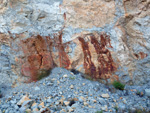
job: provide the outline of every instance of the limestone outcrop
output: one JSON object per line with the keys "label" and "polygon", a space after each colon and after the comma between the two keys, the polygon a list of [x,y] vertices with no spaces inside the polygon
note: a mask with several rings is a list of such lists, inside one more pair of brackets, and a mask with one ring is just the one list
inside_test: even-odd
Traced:
{"label": "limestone outcrop", "polygon": [[1,0],[0,5],[0,76],[7,76],[12,79],[16,79],[22,75],[29,77],[34,81],[38,79],[41,75],[45,75],[49,73],[49,70],[55,67],[62,67],[70,70],[75,69],[96,79],[107,79],[108,83],[114,80],[119,80],[127,84],[136,84],[141,85],[147,83],[150,79],[150,0],[120,0],[116,1],[110,0],[38,0]]}

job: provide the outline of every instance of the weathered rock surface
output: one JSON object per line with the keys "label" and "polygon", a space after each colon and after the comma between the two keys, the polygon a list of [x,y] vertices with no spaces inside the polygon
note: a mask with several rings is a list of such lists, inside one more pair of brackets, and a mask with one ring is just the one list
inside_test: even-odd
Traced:
{"label": "weathered rock surface", "polygon": [[66,22],[67,26],[71,26],[77,28],[87,28],[98,27],[102,27],[106,25],[111,23],[115,17],[115,2],[111,0],[112,1],[107,2],[106,0],[99,0],[101,1],[95,0],[76,0],[78,1],[70,0],[64,0],[63,2],[63,6],[66,10],[65,17],[66,15]]}
{"label": "weathered rock surface", "polygon": [[67,69],[75,69],[92,77],[98,79],[108,79],[108,81],[118,80],[130,84],[146,84],[150,79],[150,8],[150,0],[121,0],[117,1],[107,0],[75,0],[77,1],[69,0],[2,0],[0,3],[0,58],[0,76],[7,77],[13,79],[17,79],[15,74],[28,76],[34,81],[48,74],[50,69],[57,67],[63,67]]}
{"label": "weathered rock surface", "polygon": [[[25,40],[22,40],[19,45],[23,48],[20,50],[22,50],[24,54],[24,58],[18,59],[18,64],[21,63],[21,70],[23,75],[31,77],[32,80],[38,80],[39,76],[44,76],[44,74],[49,74],[45,72],[57,66],[58,67],[62,67],[70,70],[75,69],[81,72],[91,76],[92,74],[92,78],[98,79],[115,78],[112,74],[117,71],[117,64],[113,59],[111,51],[107,48],[112,48],[110,41],[110,37],[104,33],[102,34],[92,33],[94,34],[85,34],[82,36],[74,38],[75,39],[66,43],[62,43],[62,33],[56,35],[52,40],[51,37],[42,37],[38,35],[39,36],[29,38]],[[74,48],[73,45],[77,45]]]}

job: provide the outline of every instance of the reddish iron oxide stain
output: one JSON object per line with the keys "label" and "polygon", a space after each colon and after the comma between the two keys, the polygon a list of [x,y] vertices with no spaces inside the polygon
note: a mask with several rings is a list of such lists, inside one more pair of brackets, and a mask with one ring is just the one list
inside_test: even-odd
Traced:
{"label": "reddish iron oxide stain", "polygon": [[143,59],[147,57],[149,55],[143,52],[139,52],[138,54],[133,54],[135,55],[137,59]]}
{"label": "reddish iron oxide stain", "polygon": [[94,74],[95,76],[96,74],[96,68],[94,64],[91,59],[91,52],[90,54],[88,43],[86,42],[85,41],[83,38],[80,37],[78,38],[82,46],[83,51],[84,55],[84,65],[85,73],[88,74],[92,75],[93,78],[95,78]]}
{"label": "reddish iron oxide stain", "polygon": [[[84,41],[84,39],[79,37],[79,41],[81,42],[83,51],[84,53],[84,67],[87,73],[91,75],[92,75],[93,78],[108,78],[104,75],[113,73],[117,69],[113,60],[110,52],[107,48],[106,50],[106,47],[109,43],[109,47],[113,48],[112,47],[110,43],[110,39],[106,34],[102,34],[101,36],[100,34],[100,44],[98,41],[93,35],[91,37],[90,35],[91,41],[91,45],[92,43],[94,47],[96,52],[98,55],[98,56],[97,60],[99,64],[98,68],[98,72],[97,73],[96,68],[94,64],[91,60],[91,54],[89,50],[88,43]],[[91,70],[90,72],[88,71]],[[98,77],[96,76],[99,75]]]}
{"label": "reddish iron oxide stain", "polygon": [[65,51],[65,46],[67,46],[63,44],[62,41],[62,32],[60,32],[59,36],[55,35],[54,39],[54,43],[53,43],[56,48],[58,51],[59,55],[59,59],[60,67],[64,67],[64,68],[68,69],[71,63],[70,64],[70,60],[69,57]]}
{"label": "reddish iron oxide stain", "polygon": [[145,52],[141,52],[139,53],[141,58],[142,59],[143,59],[147,57],[149,55],[144,53]]}
{"label": "reddish iron oxide stain", "polygon": [[63,17],[64,15],[64,20],[66,20],[66,13],[64,13],[64,14]]}
{"label": "reddish iron oxide stain", "polygon": [[28,76],[32,79],[29,81],[36,81],[38,79],[37,76],[39,74],[40,70],[49,70],[55,67],[54,61],[52,56],[53,48],[54,46],[57,50],[59,55],[59,59],[60,67],[64,67],[64,68],[68,69],[70,65],[70,61],[68,56],[66,52],[65,51],[65,45],[63,45],[62,40],[62,32],[59,33],[61,34],[56,35],[55,33],[53,41],[49,36],[43,37],[39,35],[38,36],[34,36],[25,40],[22,41],[20,45],[21,45],[22,49],[22,50],[24,53],[24,63],[22,65],[22,71],[21,71],[24,76]]}
{"label": "reddish iron oxide stain", "polygon": [[37,36],[35,36],[22,41],[20,45],[22,46],[22,49],[24,53],[24,63],[22,64],[21,71],[24,76],[28,76],[30,77],[30,81],[36,81],[38,79],[37,76],[38,75],[40,70],[49,70],[54,67],[53,59],[51,53],[48,49],[48,47],[45,38],[39,35]]}
{"label": "reddish iron oxide stain", "polygon": [[139,58],[138,54],[133,53],[135,54],[133,55],[135,55],[137,59]]}
{"label": "reddish iron oxide stain", "polygon": [[[115,64],[112,58],[110,51],[107,49],[106,48],[109,43],[109,47],[113,48],[112,47],[110,43],[110,39],[109,36],[105,34],[101,34],[100,37],[100,44],[99,45],[101,49],[97,51],[99,51],[98,63],[99,61],[100,65],[101,70],[100,70],[103,75],[112,73],[112,72],[116,71],[117,68],[116,67],[114,64]],[[103,55],[106,55],[107,61],[106,60]]]}
{"label": "reddish iron oxide stain", "polygon": [[[23,53],[24,53],[24,61],[22,64],[21,71],[24,76],[28,76],[32,79],[29,81],[34,81],[38,80],[37,76],[41,70],[49,70],[57,66],[54,62],[54,60],[52,56],[54,47],[56,51],[58,54],[59,61],[58,59],[59,66],[68,69],[72,68],[71,67],[71,62],[67,53],[65,50],[68,49],[70,42],[64,43],[62,41],[62,35],[63,35],[62,31],[57,34],[54,34],[54,38],[53,39],[49,36],[44,37],[39,35],[38,36],[34,36],[25,40],[22,41],[20,45],[21,45]],[[85,74],[87,74],[91,76],[92,78],[99,79],[103,78],[105,79],[109,78],[107,75],[112,73],[117,70],[116,64],[115,64],[113,60],[110,51],[106,48],[108,47],[112,48],[109,36],[105,34],[101,34],[98,39],[93,35],[90,36],[90,41],[88,41],[86,42],[83,37],[79,37],[77,38],[79,41],[81,45],[83,51],[84,57],[84,64]],[[96,52],[98,57],[97,58],[98,66],[93,63],[92,58],[90,51],[89,44],[90,42],[93,46]]]}

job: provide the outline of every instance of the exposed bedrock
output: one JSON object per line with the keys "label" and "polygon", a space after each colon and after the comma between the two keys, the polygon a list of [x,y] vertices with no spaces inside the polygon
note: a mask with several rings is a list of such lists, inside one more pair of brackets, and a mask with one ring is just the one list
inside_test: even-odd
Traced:
{"label": "exposed bedrock", "polygon": [[150,79],[150,0],[116,0],[118,1],[110,0],[1,0],[0,3],[0,75],[4,77],[8,77],[8,80],[13,80],[20,79],[21,75],[23,75],[30,78],[30,80],[35,81],[41,78],[41,75],[45,75],[49,74],[49,70],[55,67],[62,67],[70,70],[75,69],[95,79],[101,79],[102,82],[105,78],[109,82],[115,80],[119,80],[127,84],[136,84],[141,85],[147,83]]}

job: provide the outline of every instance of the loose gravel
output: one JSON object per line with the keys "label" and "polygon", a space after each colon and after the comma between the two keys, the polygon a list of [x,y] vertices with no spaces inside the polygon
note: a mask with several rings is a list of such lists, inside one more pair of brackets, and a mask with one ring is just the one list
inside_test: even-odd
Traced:
{"label": "loose gravel", "polygon": [[150,99],[149,95],[150,89],[150,82],[143,86],[130,86],[126,85],[123,91],[115,89],[112,85],[107,86],[96,81],[91,81],[83,78],[81,73],[74,73],[65,69],[61,68],[55,68],[48,77],[44,78],[38,82],[26,83],[18,83],[14,84],[10,82],[5,82],[0,80],[0,87],[2,95],[2,98],[0,98],[0,113],[70,113],[68,112],[77,113],[114,113],[135,113],[139,112],[144,113],[150,113]]}

